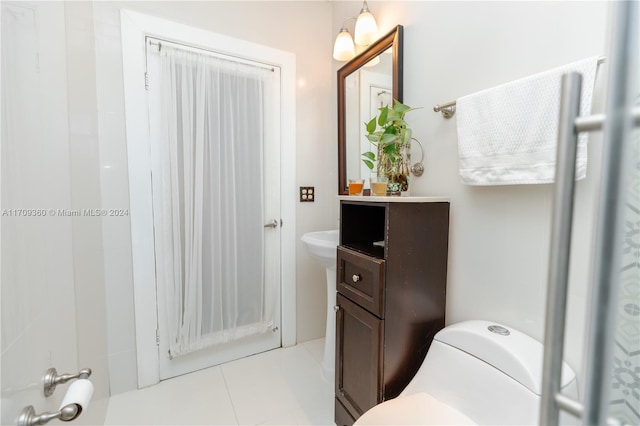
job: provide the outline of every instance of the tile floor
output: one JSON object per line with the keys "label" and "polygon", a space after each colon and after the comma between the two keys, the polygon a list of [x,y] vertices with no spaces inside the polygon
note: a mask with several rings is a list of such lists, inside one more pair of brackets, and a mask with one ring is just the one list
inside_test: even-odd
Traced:
{"label": "tile floor", "polygon": [[110,398],[105,425],[333,425],[333,384],[323,378],[321,364],[323,353],[324,339],[318,339],[291,347],[274,350],[164,381],[152,387],[116,395]]}

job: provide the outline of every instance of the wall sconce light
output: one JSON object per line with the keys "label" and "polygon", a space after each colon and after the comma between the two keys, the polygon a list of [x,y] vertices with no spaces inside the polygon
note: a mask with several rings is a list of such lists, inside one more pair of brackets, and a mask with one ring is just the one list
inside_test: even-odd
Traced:
{"label": "wall sconce light", "polygon": [[[348,19],[343,25],[335,41],[334,45],[333,54],[333,58],[339,61],[347,61],[355,56],[355,47],[354,42],[351,35],[345,25]],[[355,19],[354,17],[349,19]]]}
{"label": "wall sconce light", "polygon": [[374,17],[369,11],[367,1],[363,1],[363,6],[357,19],[355,18],[349,18],[345,20],[334,44],[333,58],[340,61],[347,61],[355,56],[355,47],[354,42],[346,26],[347,22],[351,20],[355,20],[355,43],[361,46],[368,46],[378,38],[378,31],[377,24]]}
{"label": "wall sconce light", "polygon": [[374,17],[369,11],[367,1],[363,1],[363,6],[357,19],[355,26],[355,41],[357,45],[367,46],[369,45],[378,38],[378,29],[376,21]]}

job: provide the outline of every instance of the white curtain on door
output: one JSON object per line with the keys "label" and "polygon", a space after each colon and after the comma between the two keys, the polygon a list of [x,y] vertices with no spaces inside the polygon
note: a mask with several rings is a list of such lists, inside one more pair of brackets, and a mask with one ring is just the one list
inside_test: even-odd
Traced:
{"label": "white curtain on door", "polygon": [[152,168],[157,291],[164,293],[166,315],[170,342],[170,358],[247,336],[265,332],[273,325],[274,301],[265,288],[263,250],[264,202],[263,198],[264,84],[272,78],[272,70],[162,45],[160,52],[160,90],[162,121],[159,140],[152,141]]}

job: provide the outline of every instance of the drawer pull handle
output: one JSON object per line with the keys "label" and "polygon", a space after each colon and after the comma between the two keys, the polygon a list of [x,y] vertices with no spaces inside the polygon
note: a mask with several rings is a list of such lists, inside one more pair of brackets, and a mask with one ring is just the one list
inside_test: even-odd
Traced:
{"label": "drawer pull handle", "polygon": [[358,274],[354,274],[352,277],[353,282],[356,283],[362,280],[362,277]]}
{"label": "drawer pull handle", "polygon": [[334,312],[338,312],[340,309],[340,307],[341,306],[337,305],[333,307]]}

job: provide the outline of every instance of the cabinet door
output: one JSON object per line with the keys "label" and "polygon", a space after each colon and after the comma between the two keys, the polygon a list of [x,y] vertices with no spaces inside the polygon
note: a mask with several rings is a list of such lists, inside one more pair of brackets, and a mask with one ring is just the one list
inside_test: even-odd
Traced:
{"label": "cabinet door", "polygon": [[382,379],[383,353],[383,321],[338,293],[337,300],[339,308],[337,313],[336,360],[336,396],[352,416],[356,419],[366,411],[382,401],[383,396]]}

